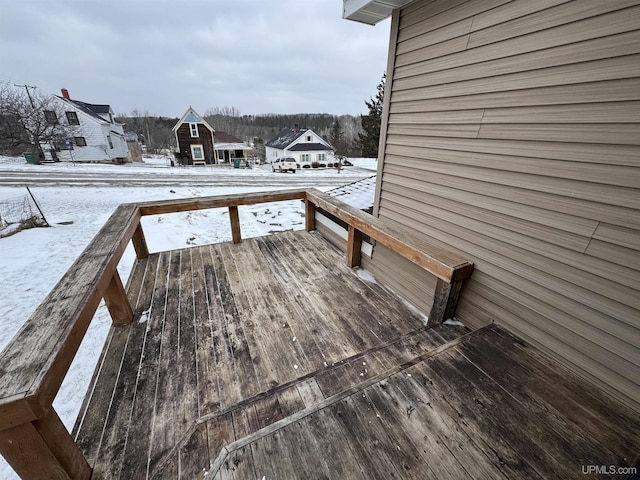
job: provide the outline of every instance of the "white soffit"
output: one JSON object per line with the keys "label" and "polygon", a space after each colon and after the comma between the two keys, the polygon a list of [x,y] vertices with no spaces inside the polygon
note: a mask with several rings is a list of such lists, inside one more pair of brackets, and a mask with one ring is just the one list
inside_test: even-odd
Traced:
{"label": "white soffit", "polygon": [[373,25],[389,17],[394,9],[400,8],[412,2],[414,0],[343,0],[343,18],[366,24]]}

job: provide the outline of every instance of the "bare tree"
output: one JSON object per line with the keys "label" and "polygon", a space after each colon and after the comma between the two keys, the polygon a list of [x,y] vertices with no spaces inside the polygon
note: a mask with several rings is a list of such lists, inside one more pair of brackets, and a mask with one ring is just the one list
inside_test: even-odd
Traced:
{"label": "bare tree", "polygon": [[51,151],[55,151],[56,147],[64,143],[65,138],[72,136],[75,130],[74,126],[69,124],[65,116],[65,112],[60,103],[54,100],[52,96],[46,96],[32,86],[26,85],[12,85],[5,83],[0,87],[0,116],[9,124],[14,123],[11,127],[22,139],[29,138],[31,152],[34,156],[34,161],[39,164],[44,155],[41,147],[45,146]]}
{"label": "bare tree", "polygon": [[30,140],[19,118],[12,107],[16,103],[15,94],[15,90],[7,83],[0,83],[0,153],[14,155],[30,147]]}

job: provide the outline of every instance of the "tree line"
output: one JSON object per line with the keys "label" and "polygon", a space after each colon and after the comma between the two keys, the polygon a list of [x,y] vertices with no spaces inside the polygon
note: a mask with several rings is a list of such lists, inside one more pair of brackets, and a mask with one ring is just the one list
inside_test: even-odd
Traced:
{"label": "tree line", "polygon": [[[241,115],[235,107],[216,107],[205,110],[203,118],[217,131],[223,131],[251,144],[264,144],[274,137],[285,128],[292,128],[295,124],[302,128],[310,128],[319,135],[331,142],[330,137],[331,130],[336,121],[340,123],[344,137],[344,148],[346,156],[360,156],[360,150],[357,144],[358,135],[362,132],[359,116],[347,115],[334,115],[321,113]],[[170,149],[175,145],[175,139],[171,129],[180,119],[153,115],[145,111],[134,110],[129,114],[120,114],[116,117],[117,121],[127,124],[125,130],[136,132],[141,142],[145,144],[150,152],[158,152],[164,149]]]}

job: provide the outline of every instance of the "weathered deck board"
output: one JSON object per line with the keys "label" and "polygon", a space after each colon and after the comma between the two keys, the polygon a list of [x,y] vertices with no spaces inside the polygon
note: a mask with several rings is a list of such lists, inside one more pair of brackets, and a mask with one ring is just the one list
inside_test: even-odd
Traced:
{"label": "weathered deck board", "polygon": [[217,371],[223,360],[218,358],[220,354],[219,340],[214,336],[214,329],[213,325],[214,317],[209,306],[209,292],[206,285],[207,279],[205,272],[204,261],[209,259],[207,248],[194,248],[191,255],[192,259],[192,281],[194,305],[194,320],[196,331],[197,392],[198,400],[198,417],[207,412],[217,410],[220,406],[220,382]]}
{"label": "weathered deck board", "polygon": [[[118,478],[131,417],[132,406],[136,395],[137,377],[146,335],[146,330],[158,265],[159,255],[146,260],[144,280],[141,286],[134,310],[134,321],[131,325],[112,329],[113,334],[104,361],[114,358],[118,363],[118,371],[109,372],[108,368],[104,370],[105,376],[98,379],[97,387],[90,399],[87,412],[85,416],[86,422],[77,430],[77,440],[80,445],[87,445],[87,451],[93,452],[92,456],[95,457],[93,477],[98,478]],[[94,413],[93,409],[108,406],[107,415]],[[115,382],[110,382],[112,372],[116,374]],[[103,433],[98,436],[93,432],[96,428]],[[140,322],[144,318],[146,322]]]}
{"label": "weathered deck board", "polygon": [[[214,362],[207,374],[217,378],[219,396],[216,397],[220,404],[240,399],[239,383],[233,363],[233,355],[228,339],[227,323],[218,284],[218,280],[209,247],[201,247],[202,265],[202,279],[204,283],[203,289],[205,293],[207,302],[206,318],[208,321],[211,334],[209,342],[204,348],[211,348]],[[206,411],[202,410],[201,415]],[[209,392],[204,392],[206,396]],[[215,403],[210,406],[215,407]]]}
{"label": "weathered deck board", "polygon": [[181,257],[184,252],[178,251],[171,254],[168,274],[168,278],[176,280],[167,282],[164,316],[160,336],[157,382],[153,398],[153,416],[149,442],[149,471],[153,471],[158,463],[173,447],[180,432],[176,432],[176,406],[175,399],[181,399],[177,395],[177,384],[179,380],[178,364],[176,357],[177,352],[174,348],[174,343],[179,337],[179,332],[181,285]]}
{"label": "weathered deck board", "polygon": [[[351,397],[330,408],[331,413],[337,418],[340,426],[344,431],[346,443],[355,457],[356,462],[366,471],[366,478],[371,478],[383,480],[390,478],[401,478],[401,473],[394,464],[391,455],[394,455],[395,445],[389,448],[387,435],[380,425],[375,421],[369,425],[370,418],[363,411],[359,410]],[[361,396],[363,393],[357,392],[354,397]]]}
{"label": "weathered deck board", "polygon": [[237,304],[236,297],[231,275],[236,272],[236,266],[228,252],[223,247],[228,245],[213,245],[209,247],[213,257],[214,265],[219,266],[216,271],[220,293],[223,300],[229,345],[237,375],[240,382],[240,390],[241,398],[246,398],[256,394],[261,390],[260,386],[259,375],[255,368],[247,339],[245,321],[242,317]]}
{"label": "weathered deck board", "polygon": [[[424,453],[424,460],[428,463],[436,478],[506,478],[501,473],[496,471],[496,466],[491,464],[489,459],[457,425],[456,421],[438,409],[431,402],[431,396],[425,395],[425,391],[409,379],[406,373],[399,373],[373,387],[367,389],[367,395],[382,413],[391,417],[391,421],[403,429],[412,440],[417,449]],[[444,459],[450,457],[449,461],[432,461],[436,459]]]}
{"label": "weathered deck board", "polygon": [[198,388],[192,388],[198,385],[197,358],[197,343],[196,339],[197,325],[194,314],[193,265],[191,251],[182,251],[181,256],[180,295],[179,326],[177,348],[177,374],[176,397],[178,401],[175,412],[177,434],[177,438],[182,438],[199,418],[199,407]]}
{"label": "weathered deck board", "polygon": [[256,328],[262,324],[257,302],[254,296],[259,289],[252,274],[255,264],[251,264],[252,255],[246,256],[244,248],[234,248],[235,269],[228,271],[232,285],[234,285],[234,293],[238,310],[244,319],[245,334],[251,354],[254,367],[259,374],[257,379],[262,389],[278,385],[276,372],[268,356],[269,345],[269,336],[265,335],[262,328]]}
{"label": "weathered deck board", "polygon": [[[620,410],[609,408],[609,401],[597,388],[584,389],[584,383],[559,366],[550,371],[544,368],[546,360],[538,351],[518,342],[514,343],[514,337],[501,330],[494,330],[485,338],[474,339],[460,351],[466,356],[472,356],[474,364],[510,391],[517,387],[513,394],[524,401],[534,402],[543,410],[570,423],[567,428],[578,428],[587,439],[596,440],[599,447],[606,446],[618,459],[625,459],[631,464],[640,454],[640,418],[621,415]],[[486,352],[487,343],[500,348],[490,358]],[[628,441],[619,442],[621,431]]]}
{"label": "weathered deck board", "polygon": [[263,238],[154,254],[139,264],[127,287],[135,311],[133,324],[112,328],[82,421],[78,423],[78,441],[94,468],[93,478],[143,478],[176,479],[198,478],[211,469],[211,478],[442,478],[534,478],[559,472],[565,476],[579,475],[581,462],[600,464],[632,464],[640,442],[637,433],[627,435],[629,443],[618,433],[629,427],[640,432],[639,422],[595,392],[585,392],[584,383],[551,366],[545,357],[492,327],[447,343],[469,332],[464,327],[441,325],[426,330],[420,317],[379,284],[364,280],[345,265],[343,255],[314,233],[298,232]]}
{"label": "weathered deck board", "polygon": [[316,340],[320,347],[323,356],[323,362],[330,363],[336,359],[348,357],[353,355],[365,347],[366,342],[359,330],[355,329],[353,324],[340,327],[341,321],[340,317],[341,313],[331,308],[330,297],[336,295],[330,291],[330,287],[326,284],[327,270],[321,266],[315,269],[315,263],[303,264],[305,257],[300,256],[296,249],[292,248],[289,250],[292,260],[289,266],[295,274],[292,284],[296,287],[301,300],[298,304],[304,317],[306,318],[312,333],[322,333],[321,337]]}
{"label": "weathered deck board", "polygon": [[[146,327],[143,338],[142,353],[138,358],[132,358],[132,363],[122,366],[127,370],[138,370],[139,375],[135,381],[135,396],[127,423],[128,427],[126,431],[124,450],[120,466],[119,477],[124,478],[145,478],[148,472],[150,442],[153,431],[153,413],[156,407],[155,403],[156,391],[158,384],[158,366],[160,361],[162,332],[165,320],[165,313],[172,252],[167,252],[160,255],[154,290],[153,299],[146,323]],[[119,462],[115,461],[113,467],[117,468]],[[112,477],[117,477],[115,470]]]}
{"label": "weathered deck board", "polygon": [[[267,452],[272,457],[283,458],[282,462],[270,462],[266,471],[275,479],[288,472],[287,478],[324,478],[328,464],[341,470],[338,478],[565,478],[581,477],[583,465],[634,465],[638,458],[618,457],[620,448],[638,453],[637,422],[630,410],[618,403],[604,402],[614,418],[628,418],[631,436],[610,434],[622,432],[608,426],[606,420],[591,416],[588,420],[609,431],[603,434],[588,426],[588,436],[579,423],[572,423],[555,412],[545,410],[544,404],[555,394],[550,390],[540,391],[542,398],[531,398],[518,382],[500,375],[494,378],[478,366],[480,362],[507,376],[515,357],[530,352],[495,327],[478,331],[437,354],[424,359],[374,384],[367,384],[347,397],[291,422],[281,422],[281,427],[266,429],[239,443],[238,452],[245,452],[250,444],[253,452]],[[535,381],[556,370],[557,364],[541,356],[532,362],[516,366],[515,371],[530,371]],[[577,393],[591,390],[590,386],[574,377],[569,379]],[[579,411],[595,401],[589,397],[583,405],[580,394],[572,399]],[[259,479],[265,470],[257,464],[256,469],[248,474]],[[229,448],[231,455],[237,451],[232,444]],[[600,442],[601,437],[612,443]]]}
{"label": "weathered deck board", "polygon": [[[350,275],[343,275],[343,255],[335,247],[327,248],[322,248],[326,242],[316,232],[304,237],[300,242],[306,248],[317,253],[328,274],[323,279],[327,284],[327,289],[334,297],[347,288],[355,294],[348,306],[353,315],[353,318],[358,320],[361,328],[366,332],[372,332],[383,341],[388,341],[407,331],[409,325],[419,326],[421,322],[420,318],[408,309],[396,295],[389,297],[389,292],[374,282],[363,281],[352,270]],[[301,248],[298,248],[296,257],[300,256]],[[360,312],[366,312],[365,316]],[[379,314],[384,311],[384,315]]]}

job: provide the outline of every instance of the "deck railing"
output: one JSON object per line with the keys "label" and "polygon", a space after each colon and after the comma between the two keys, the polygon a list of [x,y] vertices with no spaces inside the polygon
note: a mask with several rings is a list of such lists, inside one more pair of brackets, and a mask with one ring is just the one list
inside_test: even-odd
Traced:
{"label": "deck railing", "polygon": [[458,256],[391,227],[384,222],[314,189],[183,199],[120,205],[107,222],[0,355],[0,452],[23,479],[85,479],[91,477],[91,467],[54,410],[52,404],[82,341],[101,299],[105,300],[114,325],[124,325],[133,321],[133,312],[117,270],[117,266],[128,244],[132,242],[138,259],[146,259],[149,255],[141,223],[141,216],[225,207],[229,210],[233,243],[242,242],[238,206],[299,199],[305,202],[306,230],[315,230],[315,208],[319,208],[348,223],[347,264],[351,267],[359,265],[363,233],[430,272],[438,278],[433,304],[429,315],[430,323],[438,323],[453,316],[463,281],[471,275],[473,264]]}

